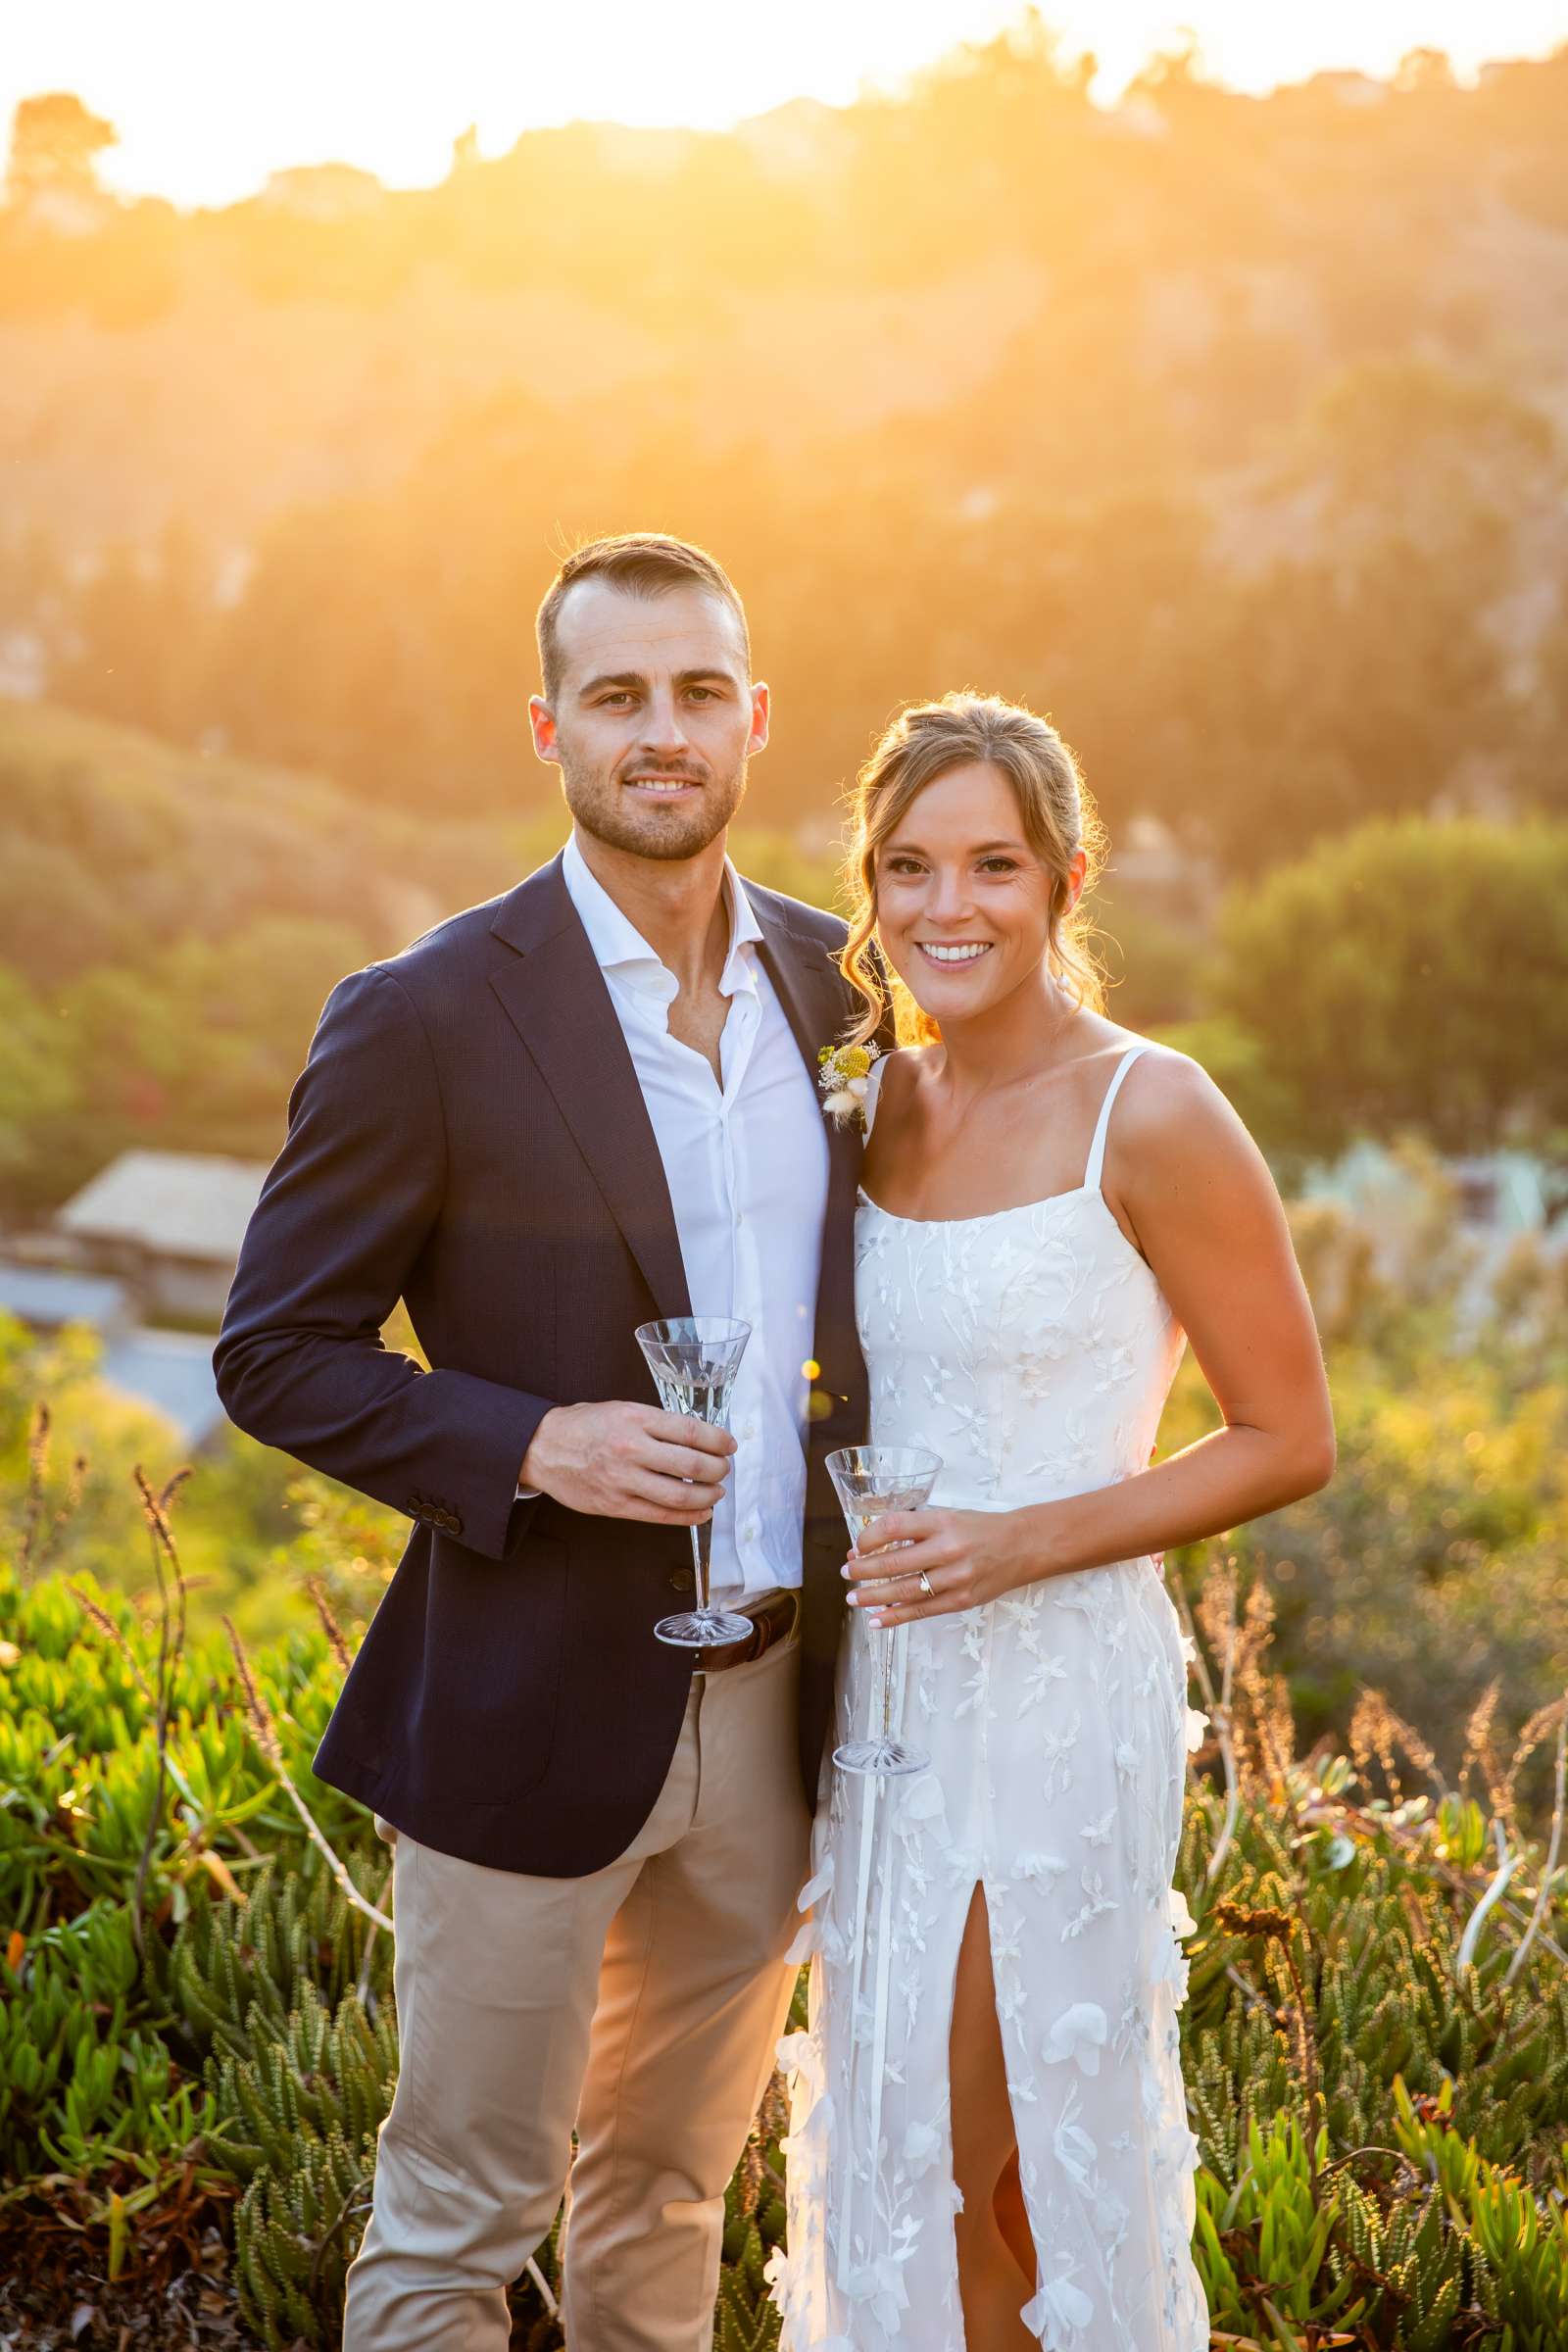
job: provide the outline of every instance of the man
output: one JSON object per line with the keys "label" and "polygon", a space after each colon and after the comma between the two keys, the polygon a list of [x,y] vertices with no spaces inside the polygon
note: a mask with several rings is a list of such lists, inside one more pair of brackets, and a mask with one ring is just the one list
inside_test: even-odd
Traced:
{"label": "man", "polygon": [[[363,1643],[316,1759],[319,1776],[369,1805],[394,1842],[400,2082],[379,2141],[372,2215],[347,2288],[349,2352],[503,2352],[507,2288],[553,2221],[575,2129],[564,2310],[572,2352],[690,2352],[710,2343],[725,2185],[743,2147],[788,2004],[790,1944],[841,1623],[843,1536],[822,1457],[862,1435],[865,1386],[853,1327],[853,1214],[859,1141],[822,1118],[814,1063],[854,1007],[831,958],[845,934],[835,919],[738,880],[725,838],[769,719],[738,596],[717,564],[697,548],[652,535],[594,542],[564,564],[538,612],[543,692],[530,706],[537,754],[560,767],[574,832],[562,858],[333,990],[290,1103],[289,1133],[248,1231],[216,1356],[222,1400],[241,1428],[411,1515],[417,1526]],[[694,1312],[751,1323],[727,1435],[659,1410],[633,1332],[642,1321]],[[718,1653],[667,1648],[652,1629],[693,1587],[688,1528],[710,1513],[713,1595],[752,1620],[750,1639]],[[384,1349],[379,1331],[401,1295],[431,1369]]]}

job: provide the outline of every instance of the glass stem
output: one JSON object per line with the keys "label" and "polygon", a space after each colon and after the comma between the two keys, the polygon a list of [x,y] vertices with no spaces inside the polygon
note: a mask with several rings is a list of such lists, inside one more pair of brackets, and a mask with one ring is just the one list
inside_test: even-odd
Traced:
{"label": "glass stem", "polygon": [[698,1613],[706,1613],[710,1606],[709,1580],[711,1523],[710,1519],[690,1529],[694,1560],[696,1605]]}
{"label": "glass stem", "polygon": [[893,1670],[896,1628],[882,1628],[876,1633],[877,1656],[876,1667],[877,1716],[873,1735],[881,1743],[891,1740],[893,1725]]}

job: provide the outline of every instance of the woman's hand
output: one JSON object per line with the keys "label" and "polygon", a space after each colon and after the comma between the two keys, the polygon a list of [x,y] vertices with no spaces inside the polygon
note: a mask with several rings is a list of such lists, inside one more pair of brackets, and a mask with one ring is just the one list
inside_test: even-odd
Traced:
{"label": "woman's hand", "polygon": [[[851,1581],[850,1605],[863,1611],[872,1626],[886,1626],[966,1610],[994,1599],[1052,1571],[1032,1530],[1028,1556],[1021,1556],[1017,1514],[935,1508],[881,1514],[866,1527],[843,1573]],[[1029,1515],[1038,1525],[1039,1509]]]}

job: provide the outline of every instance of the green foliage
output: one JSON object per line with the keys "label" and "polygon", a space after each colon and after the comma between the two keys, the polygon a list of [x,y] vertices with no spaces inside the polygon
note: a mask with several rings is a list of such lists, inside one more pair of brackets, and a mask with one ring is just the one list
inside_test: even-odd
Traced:
{"label": "green foliage", "polygon": [[[1308,1200],[1292,1208],[1292,1227],[1327,1353],[1339,1445],[1338,1475],[1322,1492],[1236,1531],[1228,1544],[1245,1570],[1268,1589],[1275,1614],[1274,1664],[1287,1674],[1300,1737],[1344,1736],[1363,1683],[1382,1690],[1400,1716],[1423,1727],[1446,1777],[1462,1770],[1470,1716],[1490,1691],[1496,1702],[1495,1732],[1505,1736],[1562,1693],[1568,1675],[1568,1282],[1530,1249],[1503,1262],[1489,1289],[1456,1223],[1453,1189],[1426,1153],[1409,1153],[1400,1172],[1409,1189],[1395,1229],[1375,1229],[1332,1202]],[[1185,1367],[1161,1435],[1171,1450],[1212,1423],[1213,1405],[1195,1366]],[[1542,1794],[1538,1758],[1532,1792]]]}
{"label": "green foliage", "polygon": [[1568,1125],[1568,825],[1540,823],[1510,829],[1476,820],[1435,825],[1408,820],[1363,826],[1233,897],[1222,921],[1213,1000],[1255,1040],[1271,1081],[1290,1091],[1300,1107],[1300,1141],[1329,1152],[1360,1131],[1383,1136],[1412,1126],[1446,1152],[1490,1150],[1524,1125],[1539,1140]]}
{"label": "green foliage", "polygon": [[[11,1922],[10,1957],[0,1964],[0,2160],[21,2197],[88,2196],[86,2222],[122,2271],[162,2209],[195,2180],[233,2205],[234,2286],[245,2321],[270,2352],[335,2341],[345,2273],[368,2213],[376,2135],[396,2080],[390,1941],[326,1870],[247,1730],[231,1657],[205,1636],[185,1644],[167,1694],[168,1775],[149,1865],[141,1949],[131,1926],[131,1883],[152,1804],[159,1638],[111,1594],[80,1588],[120,1640],[48,1577],[26,1589],[0,1573],[0,1923]],[[1343,1756],[1298,1766],[1255,1632],[1241,1631],[1222,1574],[1203,1593],[1203,1672],[1234,1666],[1228,1732],[1243,1766],[1234,1800],[1205,1782],[1192,1788],[1178,1875],[1196,1920],[1182,2031],[1190,2109],[1200,2154],[1195,2249],[1216,2328],[1254,2341],[1456,2352],[1482,2328],[1543,2352],[1568,2328],[1568,1978],[1540,1937],[1506,1982],[1524,1931],[1537,1846],[1523,1842],[1522,1900],[1499,1904],[1461,1969],[1458,1949],[1493,1865],[1494,1824],[1473,1800],[1388,1796]],[[322,1639],[297,1635],[251,1665],[286,1764],[365,1899],[384,1903],[391,1864],[360,1812],[312,1780],[307,1764],[339,1674]],[[782,2102],[775,2086],[727,2198],[715,2341],[721,2352],[770,2352],[778,2334],[764,2271],[784,2233]],[[540,2352],[560,2339],[544,2298],[558,2285],[554,2232],[514,2296],[516,2321]],[[1547,1928],[1563,1936],[1568,1900],[1561,1874],[1546,1891]]]}
{"label": "green foliage", "polygon": [[[147,1605],[155,1584],[133,1480],[137,1463],[160,1480],[180,1466],[176,1433],[158,1413],[100,1382],[100,1341],[83,1326],[43,1338],[0,1311],[0,1553],[21,1561],[31,1526],[31,1567],[92,1577]],[[272,1639],[305,1620],[297,1578],[315,1572],[351,1613],[367,1612],[402,1552],[405,1519],[234,1431],[225,1429],[207,1445],[181,1512],[181,1547],[191,1585],[192,1622],[211,1629],[220,1612],[231,1614],[247,1636]]]}

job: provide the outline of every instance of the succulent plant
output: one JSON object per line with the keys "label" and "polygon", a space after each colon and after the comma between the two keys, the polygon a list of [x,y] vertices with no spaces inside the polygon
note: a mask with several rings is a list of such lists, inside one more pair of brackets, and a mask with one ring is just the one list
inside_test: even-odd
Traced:
{"label": "succulent plant", "polygon": [[[301,1633],[246,1664],[277,1740],[275,1760],[253,1738],[234,1656],[217,1638],[197,1637],[159,1663],[159,1635],[111,1592],[39,1579],[24,1589],[0,1575],[0,2222],[62,2197],[108,2276],[133,2268],[156,2214],[205,2180],[233,2242],[232,2279],[246,2325],[272,2350],[336,2341],[345,2275],[368,2214],[377,2133],[397,2078],[389,1937],[371,1916],[384,1897],[388,1860],[359,1810],[314,1781],[308,1762],[342,1671],[329,1639]],[[1200,2149],[1195,2251],[1218,2334],[1244,2343],[1441,2352],[1488,2340],[1523,2352],[1568,2345],[1568,1999],[1562,1883],[1506,1808],[1393,1791],[1354,1758],[1295,1759],[1278,1693],[1257,1665],[1267,1624],[1250,1653],[1225,1716],[1226,1780],[1191,1788],[1178,1876],[1196,1921],[1182,2027],[1190,2113]],[[768,2352],[778,2338],[764,2269],[784,2234],[782,2111],[771,2093],[727,2198],[715,2337],[718,2352]],[[559,2343],[555,2232],[513,2297],[521,2340],[542,2352]],[[309,1813],[318,1843],[279,1779],[279,1762]]]}

